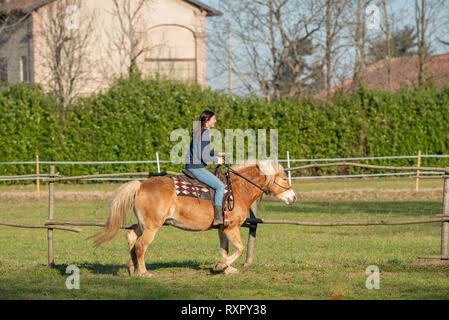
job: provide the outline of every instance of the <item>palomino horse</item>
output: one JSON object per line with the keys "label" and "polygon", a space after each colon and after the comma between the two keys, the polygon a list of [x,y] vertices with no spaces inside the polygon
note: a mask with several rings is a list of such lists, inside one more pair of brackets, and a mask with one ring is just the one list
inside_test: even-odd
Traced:
{"label": "palomino horse", "polygon": [[[131,256],[127,264],[129,275],[132,276],[137,267],[137,276],[149,277],[153,275],[147,271],[144,258],[147,248],[154,238],[157,231],[165,223],[187,231],[206,231],[212,229],[212,223],[214,218],[212,200],[202,200],[199,204],[196,198],[176,195],[173,179],[166,177],[153,177],[142,182],[136,180],[128,182],[117,189],[110,204],[108,221],[104,229],[95,236],[95,246],[98,246],[114,237],[121,225],[126,223],[126,215],[128,208],[132,207],[138,222],[137,226],[126,234]],[[296,196],[281,165],[275,160],[247,160],[242,163],[231,166],[231,178],[235,202],[234,210],[227,212],[227,216],[232,222],[228,226],[221,225],[218,230],[222,258],[216,263],[213,269],[228,274],[238,272],[230,265],[243,254],[244,248],[241,238],[239,228],[245,221],[251,204],[264,192],[280,199],[287,204],[293,204],[296,200]],[[232,255],[228,255],[230,240],[237,250]]]}

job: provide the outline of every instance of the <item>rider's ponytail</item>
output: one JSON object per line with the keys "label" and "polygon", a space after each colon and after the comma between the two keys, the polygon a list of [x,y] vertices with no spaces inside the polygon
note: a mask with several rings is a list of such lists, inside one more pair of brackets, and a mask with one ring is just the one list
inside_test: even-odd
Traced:
{"label": "rider's ponytail", "polygon": [[215,114],[213,111],[208,110],[204,110],[201,114],[199,118],[199,121],[195,121],[196,125],[193,132],[196,133],[196,134],[195,138],[198,139],[201,135],[205,129],[206,122],[210,120]]}

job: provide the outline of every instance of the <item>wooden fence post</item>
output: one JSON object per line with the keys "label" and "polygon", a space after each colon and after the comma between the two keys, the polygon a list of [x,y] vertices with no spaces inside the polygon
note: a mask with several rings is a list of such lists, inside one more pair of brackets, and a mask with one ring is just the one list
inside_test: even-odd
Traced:
{"label": "wooden fence post", "polygon": [[[287,151],[287,167],[290,168],[290,158],[289,151]],[[291,182],[291,172],[289,169],[288,174],[288,176],[289,184],[292,185]]]}
{"label": "wooden fence post", "polygon": [[[416,185],[415,187],[416,191],[419,191],[419,176],[420,172],[418,168],[417,172],[416,181]],[[417,167],[419,168],[421,165],[421,150],[419,150],[418,153]]]}
{"label": "wooden fence post", "polygon": [[38,196],[40,193],[40,181],[39,176],[40,172],[39,163],[39,155],[36,155],[36,173],[37,177],[36,180],[37,190]]}
{"label": "wooden fence post", "polygon": [[[251,265],[253,261],[255,244],[257,227],[258,223],[251,223],[249,227],[249,233],[247,249],[247,253],[245,266],[249,266]],[[257,200],[251,205],[250,210],[250,218],[257,218],[257,204],[258,200]]]}
{"label": "wooden fence post", "polygon": [[[53,229],[49,228],[47,232],[48,244],[48,266],[53,268],[55,264],[54,259],[53,235]],[[50,220],[54,219],[54,182],[49,182],[49,210],[48,219]],[[54,166],[50,166],[50,174],[53,175],[55,174],[55,168]]]}
{"label": "wooden fence post", "polygon": [[[448,249],[449,239],[449,223],[448,221],[444,221],[443,223],[442,221],[441,240],[441,258],[444,259],[448,259],[448,255],[449,253]],[[443,211],[442,213],[443,217],[449,216],[449,178],[445,177],[444,179],[443,200]],[[446,170],[446,175],[449,174],[449,167],[447,167]]]}

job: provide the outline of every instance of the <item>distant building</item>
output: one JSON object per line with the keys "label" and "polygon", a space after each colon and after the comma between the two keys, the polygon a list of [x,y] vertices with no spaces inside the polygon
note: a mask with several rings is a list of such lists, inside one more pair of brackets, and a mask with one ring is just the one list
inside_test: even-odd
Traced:
{"label": "distant building", "polygon": [[[394,93],[404,87],[413,88],[418,85],[418,57],[400,57],[391,59],[391,88]],[[428,56],[425,60],[424,67],[425,79],[433,79],[434,83],[436,87],[441,87],[445,85],[449,82],[449,54],[440,54],[442,55]],[[390,91],[387,75],[387,60],[381,60],[371,65],[367,66],[364,72],[359,75],[359,81],[367,87],[377,90],[381,90]],[[341,83],[331,88],[331,94],[333,94],[338,90],[343,90],[344,93],[349,94],[353,93],[358,87],[358,83],[354,83],[354,78],[348,78]],[[326,97],[326,92],[323,92],[315,97],[319,97]]]}
{"label": "distant building", "polygon": [[[49,45],[48,19],[50,10],[55,10],[57,3],[75,3],[65,14],[71,14],[73,19],[65,22],[73,25],[80,24],[79,33],[88,20],[92,23],[88,38],[85,42],[85,54],[82,59],[80,70],[88,75],[76,89],[77,94],[92,93],[109,86],[113,78],[128,71],[129,65],[126,58],[127,42],[126,35],[121,32],[123,27],[117,14],[113,13],[115,9],[113,0],[0,0],[0,14],[11,13],[17,16],[27,16],[26,20],[11,32],[0,39],[0,79],[6,79],[11,83],[23,81],[40,84],[45,88],[51,88],[57,73],[50,67],[55,60],[55,49]],[[136,65],[145,77],[158,73],[161,77],[199,83],[202,87],[206,87],[206,17],[222,15],[222,13],[198,1],[190,0],[147,0],[139,13],[138,23],[134,26],[133,35],[138,45],[136,52],[143,52],[136,58]],[[141,0],[118,0],[122,4],[130,1],[131,7],[136,8]],[[126,29],[128,21],[123,21]]]}

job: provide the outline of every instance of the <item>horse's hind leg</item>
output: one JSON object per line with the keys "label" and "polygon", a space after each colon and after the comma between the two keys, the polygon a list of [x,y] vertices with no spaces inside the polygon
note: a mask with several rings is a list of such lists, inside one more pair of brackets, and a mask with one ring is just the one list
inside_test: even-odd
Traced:
{"label": "horse's hind leg", "polygon": [[220,252],[222,256],[222,259],[217,262],[213,268],[214,271],[220,271],[224,270],[227,266],[225,262],[228,256],[229,248],[229,241],[227,237],[224,233],[221,227],[220,229],[219,227],[218,232],[220,243]]}
{"label": "horse's hind leg", "polygon": [[142,234],[141,230],[139,226],[137,226],[126,233],[126,237],[128,242],[130,255],[130,258],[127,264],[129,276],[132,276],[134,272],[137,267],[137,257],[136,253],[135,244],[137,240]]}
{"label": "horse's hind leg", "polygon": [[145,229],[136,246],[135,246],[137,261],[137,268],[138,266],[137,275],[140,276],[147,277],[151,277],[154,275],[147,271],[145,263],[145,253],[149,245],[153,240],[156,233],[158,229]]}

